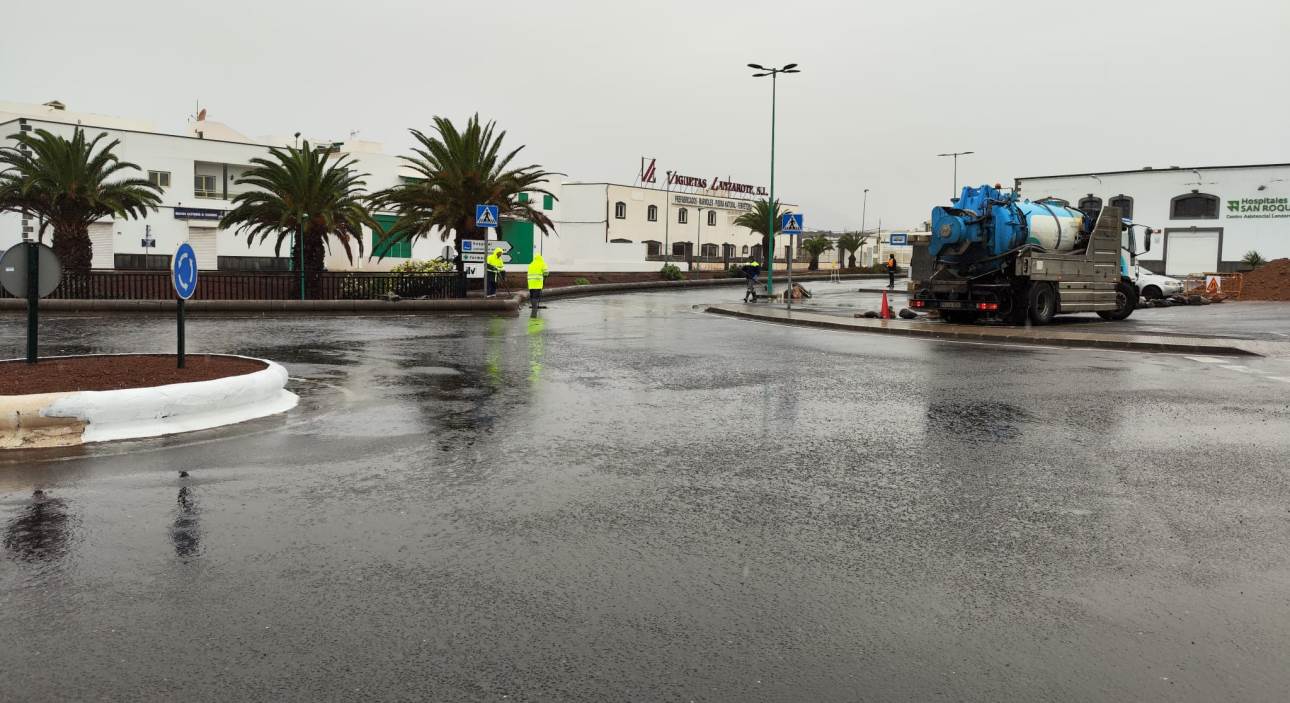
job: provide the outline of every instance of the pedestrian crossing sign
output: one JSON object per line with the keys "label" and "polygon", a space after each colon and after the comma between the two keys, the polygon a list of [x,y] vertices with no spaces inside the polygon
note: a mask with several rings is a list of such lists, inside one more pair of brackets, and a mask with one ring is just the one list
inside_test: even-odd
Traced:
{"label": "pedestrian crossing sign", "polygon": [[497,205],[477,204],[475,213],[476,227],[483,228],[494,228],[498,226],[498,218],[499,210]]}
{"label": "pedestrian crossing sign", "polygon": [[792,235],[797,235],[802,233],[803,221],[803,214],[786,213],[782,216],[781,229],[782,233]]}

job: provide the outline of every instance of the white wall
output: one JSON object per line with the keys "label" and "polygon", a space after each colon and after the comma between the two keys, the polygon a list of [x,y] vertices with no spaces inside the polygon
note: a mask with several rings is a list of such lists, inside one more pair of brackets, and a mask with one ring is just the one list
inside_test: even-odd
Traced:
{"label": "white wall", "polygon": [[[1151,251],[1139,258],[1145,263],[1153,262],[1164,263],[1166,230],[1180,230],[1217,228],[1222,230],[1221,262],[1229,269],[1250,250],[1257,250],[1267,259],[1290,257],[1290,166],[1219,168],[1193,170],[1187,169],[1157,169],[1118,174],[1018,179],[1023,197],[1034,199],[1052,195],[1069,201],[1073,207],[1090,193],[1101,198],[1106,205],[1113,196],[1124,194],[1134,198],[1133,220],[1159,231],[1153,238]],[[1175,196],[1189,194],[1194,189],[1220,198],[1218,219],[1170,219],[1170,204]],[[1229,211],[1228,202],[1258,198],[1285,198],[1288,203],[1282,211],[1246,213]]]}

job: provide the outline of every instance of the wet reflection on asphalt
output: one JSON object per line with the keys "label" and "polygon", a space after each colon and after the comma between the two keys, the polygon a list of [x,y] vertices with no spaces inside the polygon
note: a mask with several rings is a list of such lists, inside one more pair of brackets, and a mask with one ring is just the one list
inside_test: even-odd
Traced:
{"label": "wet reflection on asphalt", "polygon": [[[952,344],[777,326],[702,315],[692,305],[738,297],[731,289],[556,300],[536,316],[190,318],[188,348],[268,357],[286,365],[302,404],[286,415],[207,432],[57,451],[0,455],[0,633],[0,699],[820,700],[1273,698],[1290,683],[1285,553],[1290,541],[1290,413],[1284,389],[1178,357]],[[47,353],[151,351],[173,343],[173,320],[77,316],[46,320]],[[11,355],[21,354],[21,320],[6,318],[0,328]]]}

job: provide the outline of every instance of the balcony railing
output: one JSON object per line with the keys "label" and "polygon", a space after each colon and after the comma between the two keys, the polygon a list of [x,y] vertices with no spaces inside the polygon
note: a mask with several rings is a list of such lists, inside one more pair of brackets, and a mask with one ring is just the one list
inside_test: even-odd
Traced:
{"label": "balcony railing", "polygon": [[[457,272],[419,273],[320,272],[304,274],[305,298],[316,300],[344,300],[385,299],[391,294],[404,298],[429,298],[440,299],[465,297],[465,282]],[[86,273],[66,272],[60,284],[49,297],[55,299],[133,300],[167,300],[175,297],[169,271],[132,271],[96,270]],[[301,298],[301,277],[299,273],[239,272],[210,272],[200,272],[194,300],[292,300]],[[0,288],[0,297],[11,297]]]}

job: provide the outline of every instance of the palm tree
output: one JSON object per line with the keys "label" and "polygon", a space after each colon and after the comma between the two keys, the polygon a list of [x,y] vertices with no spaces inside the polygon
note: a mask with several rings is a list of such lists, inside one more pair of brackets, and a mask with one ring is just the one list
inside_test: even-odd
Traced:
{"label": "palm tree", "polygon": [[846,252],[849,258],[847,268],[852,269],[856,268],[856,252],[863,244],[865,240],[864,236],[858,233],[847,232],[841,235],[838,239],[837,245],[840,250]]}
{"label": "palm tree", "polygon": [[[503,154],[502,147],[506,131],[496,132],[494,121],[481,125],[477,113],[468,120],[464,130],[460,130],[447,118],[435,117],[433,135],[410,129],[418,143],[413,156],[400,157],[416,176],[375,195],[376,207],[395,211],[397,218],[380,243],[383,248],[400,241],[427,237],[437,229],[443,241],[453,237],[458,252],[462,249],[461,240],[476,235],[475,210],[477,204],[498,205],[502,219],[532,222],[545,236],[554,228],[553,222],[527,199],[529,195],[555,196],[543,187],[553,174],[534,164],[512,168],[512,163],[524,145]],[[458,271],[463,270],[464,263],[458,258]]]}
{"label": "palm tree", "polygon": [[763,263],[769,268],[774,257],[772,238],[767,233],[768,224],[772,221],[775,234],[779,232],[782,226],[782,216],[785,211],[781,208],[780,201],[776,200],[774,204],[774,217],[771,217],[771,205],[767,199],[762,199],[755,202],[753,210],[742,214],[733,222],[737,226],[748,228],[754,233],[762,235],[762,252],[766,259]]}
{"label": "palm tree", "polygon": [[86,273],[91,267],[93,253],[88,231],[90,224],[106,217],[131,219],[145,216],[148,210],[155,211],[160,202],[160,189],[145,178],[112,178],[131,170],[140,170],[137,165],[119,160],[113,152],[120,142],[115,140],[98,147],[106,132],[88,141],[83,130],[77,126],[70,140],[42,129],[10,135],[17,145],[0,148],[0,210],[11,210],[36,217],[39,221],[38,240],[43,241],[46,230],[52,228],[52,247],[66,270]]}
{"label": "palm tree", "polygon": [[819,258],[823,253],[834,249],[834,245],[832,240],[826,237],[820,236],[815,236],[802,242],[801,247],[810,254],[810,262],[808,266],[808,270],[815,271],[819,270]]}
{"label": "palm tree", "polygon": [[270,148],[270,158],[254,158],[249,161],[254,166],[235,181],[256,188],[236,195],[232,200],[234,206],[221,220],[219,227],[246,234],[248,246],[274,237],[276,255],[280,255],[282,243],[290,238],[292,262],[301,262],[300,243],[303,239],[303,273],[315,273],[323,271],[325,255],[333,238],[341,247],[350,261],[354,261],[354,244],[360,256],[363,251],[362,230],[364,226],[380,232],[380,226],[372,217],[366,201],[364,174],[353,170],[353,160],[347,157],[333,159],[331,150],[312,146],[306,140],[302,147]]}

